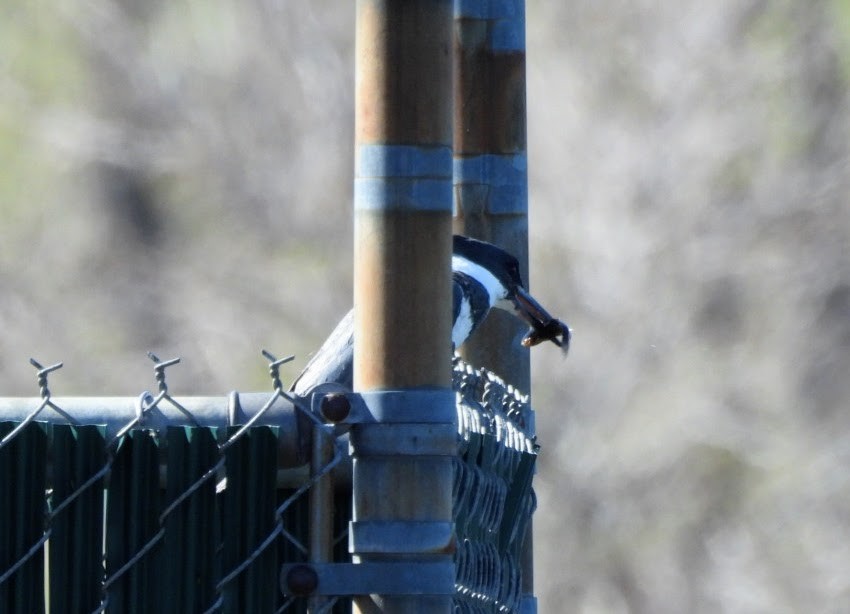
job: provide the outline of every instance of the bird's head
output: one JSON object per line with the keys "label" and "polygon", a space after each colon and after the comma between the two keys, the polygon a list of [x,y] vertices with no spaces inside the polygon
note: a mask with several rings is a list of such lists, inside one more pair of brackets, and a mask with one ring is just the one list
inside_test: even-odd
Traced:
{"label": "bird's head", "polygon": [[507,311],[527,322],[531,328],[522,341],[523,346],[530,347],[546,341],[551,341],[566,353],[569,347],[571,333],[568,326],[548,313],[537,300],[533,298],[524,286],[517,259],[506,251],[491,244],[455,234],[453,238],[453,268],[464,271],[484,285],[490,295],[493,306]]}

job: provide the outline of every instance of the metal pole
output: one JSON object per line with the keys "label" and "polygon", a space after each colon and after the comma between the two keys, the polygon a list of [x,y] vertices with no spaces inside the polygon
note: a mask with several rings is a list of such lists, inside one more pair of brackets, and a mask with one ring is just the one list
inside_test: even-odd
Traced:
{"label": "metal pole", "polygon": [[[356,563],[390,563],[401,572],[407,563],[452,563],[452,457],[442,450],[455,445],[451,383],[451,290],[450,279],[452,187],[451,46],[452,0],[357,0],[356,48],[354,305],[355,310],[354,387],[384,407],[379,423],[356,425],[352,431],[354,509],[349,544]],[[356,612],[450,612],[451,594],[439,594],[363,595],[355,598]],[[448,424],[410,428],[431,412],[448,417]],[[430,408],[414,405],[424,393],[434,403]]]}
{"label": "metal pole", "polygon": [[[311,563],[326,563],[332,561],[333,551],[333,539],[334,485],[331,474],[327,474],[317,480],[313,485],[309,492],[310,527],[309,534],[309,559]],[[331,436],[316,427],[312,434],[312,447],[310,465],[311,478],[317,476],[333,458],[333,440]],[[321,596],[311,596],[308,603],[308,611],[312,613],[321,611],[326,602],[326,598]]]}
{"label": "metal pole", "polygon": [[359,0],[357,6],[356,72],[355,271],[355,387],[361,390],[450,385],[450,370],[451,288],[450,283],[451,229],[451,8],[451,0]]}
{"label": "metal pole", "polygon": [[[518,258],[524,279],[528,284],[528,207],[526,119],[525,0],[507,0],[500,2],[485,0],[455,0],[455,119],[454,144],[455,232],[498,244]],[[497,311],[489,316],[480,330],[465,346],[462,353],[470,363],[493,371],[524,392],[530,390],[530,374],[528,350],[520,346],[519,341],[526,331],[523,325],[506,314]]]}
{"label": "metal pole", "polygon": [[[455,0],[455,121],[454,142],[455,232],[491,242],[504,248],[518,258],[524,280],[528,285],[528,212],[525,24],[525,0],[494,2],[487,0]],[[475,336],[463,347],[462,354],[472,364],[494,371],[523,392],[530,393],[530,364],[528,351],[519,344],[526,327],[500,310],[490,314]],[[530,520],[523,550],[523,612],[536,612],[536,601],[533,595],[533,540]],[[534,414],[526,417],[528,427],[534,432]]]}

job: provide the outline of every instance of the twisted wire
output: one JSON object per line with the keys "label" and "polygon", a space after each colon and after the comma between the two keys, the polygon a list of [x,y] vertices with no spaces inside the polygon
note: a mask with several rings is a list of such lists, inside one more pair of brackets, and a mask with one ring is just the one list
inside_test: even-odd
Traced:
{"label": "twisted wire", "polygon": [[[518,533],[523,522],[513,524],[505,538],[506,505],[510,487],[525,455],[535,453],[538,447],[529,425],[534,423],[527,396],[488,371],[476,369],[456,356],[453,363],[453,383],[457,404],[459,455],[454,458],[454,514],[458,537],[455,612],[516,612],[521,595],[521,569],[516,546],[523,536]],[[247,434],[280,398],[289,401],[308,422],[333,444],[333,456],[274,510],[274,527],[249,553],[223,574],[215,587],[216,596],[205,612],[216,612],[222,605],[225,586],[234,581],[280,538],[289,542],[304,555],[308,550],[303,541],[286,528],[283,513],[348,455],[339,433],[319,419],[305,401],[284,391],[278,369],[293,357],[278,359],[264,350],[263,354],[268,360],[272,390],[264,406],[218,447],[218,459],[161,511],[156,532],[101,583],[102,598],[94,614],[108,609],[110,588],[157,546],[164,537],[166,521],[209,481],[223,472],[226,451]],[[157,393],[143,392],[136,401],[134,415],[105,446],[106,462],[60,501],[52,502],[46,513],[43,533],[11,567],[0,571],[0,584],[8,580],[28,561],[38,554],[52,535],[52,522],[83,494],[109,476],[121,441],[132,429],[143,428],[148,414],[165,402],[188,417],[190,423],[199,426],[193,415],[170,394],[165,371],[180,362],[179,358],[163,361],[151,352]],[[80,424],[55,403],[48,382],[49,375],[62,367],[62,362],[46,367],[33,360],[41,401],[0,442],[0,450],[16,438],[26,427],[50,409],[75,426]],[[537,507],[533,492],[522,493],[519,514],[526,521]],[[276,611],[285,612],[296,602],[289,598]],[[329,611],[339,599],[324,601],[321,611]],[[347,535],[344,528],[334,539],[335,545]]]}

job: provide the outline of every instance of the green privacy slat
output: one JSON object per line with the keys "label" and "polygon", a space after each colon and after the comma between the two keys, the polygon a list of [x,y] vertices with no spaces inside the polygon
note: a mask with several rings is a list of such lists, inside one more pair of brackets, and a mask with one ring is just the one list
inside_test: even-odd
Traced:
{"label": "green privacy slat", "polygon": [[[107,496],[106,574],[109,579],[139,553],[159,531],[158,517],[160,513],[159,470],[157,443],[149,431],[135,430],[127,434],[121,442],[112,466]],[[158,556],[162,545],[160,541],[108,587],[108,614],[138,614],[160,611],[161,588],[158,577],[159,563]]]}
{"label": "green privacy slat", "polygon": [[[42,426],[37,423],[30,423],[17,434],[11,442],[0,450],[0,476],[3,504],[0,508],[0,523],[3,536],[0,540],[0,575],[4,574],[31,551],[44,535],[46,472],[46,453],[47,439]],[[12,614],[40,614],[44,612],[44,548],[33,553],[0,587],[0,611]],[[5,422],[0,424],[0,438],[12,431],[16,423]]]}
{"label": "green privacy slat", "polygon": [[[248,529],[248,543],[256,547],[264,541],[275,527],[276,490],[278,441],[277,429],[262,428],[253,434],[249,448],[249,499],[255,501],[256,507],[249,516]],[[279,572],[277,562],[276,551],[273,544],[245,571],[246,593],[246,606],[243,612],[272,612],[278,591],[277,576]]]}
{"label": "green privacy slat", "polygon": [[[0,502],[4,502],[0,506],[0,574],[4,574],[15,562],[12,544],[15,528],[13,524],[14,512],[10,502],[14,501],[14,489],[13,472],[15,464],[13,455],[14,449],[10,444],[0,449]],[[0,584],[0,611],[5,611],[11,609],[12,603],[13,583],[11,579]],[[16,423],[0,422],[0,440],[8,434],[14,427]]]}
{"label": "green privacy slat", "polygon": [[[277,429],[270,427],[256,427],[248,430],[225,452],[227,487],[224,494],[223,535],[224,547],[222,565],[224,574],[228,574],[249,558],[272,531],[274,527],[277,445]],[[273,611],[277,590],[277,561],[276,550],[273,543],[241,573],[223,587],[223,613],[256,612],[260,613]],[[231,437],[238,429],[232,428],[226,434]]]}
{"label": "green privacy slat", "polygon": [[[69,503],[63,506],[53,518],[49,554],[50,612],[56,614],[71,612],[92,612],[101,601],[103,518],[103,490],[104,480],[100,478],[92,482]],[[51,509],[56,510],[82,486],[101,471],[106,462],[104,428],[95,426],[52,425],[53,491],[51,498]]]}
{"label": "green privacy slat", "polygon": [[[241,561],[246,550],[242,521],[244,512],[242,508],[247,489],[241,478],[246,474],[246,443],[251,432],[246,432],[241,440],[230,446],[225,453],[225,463],[227,479],[226,488],[223,493],[223,533],[222,574],[227,574]],[[223,600],[221,610],[226,614],[239,612],[242,581],[241,574],[221,587]],[[230,437],[237,429],[227,429],[226,436]]]}
{"label": "green privacy slat", "polygon": [[[215,590],[214,557],[217,546],[217,534],[214,528],[216,500],[215,496],[216,478],[214,473],[171,511],[164,521],[163,565],[162,569],[166,596],[163,605],[163,612],[183,613],[206,610],[216,599]],[[213,429],[198,427],[169,427],[167,431],[167,474],[166,507],[177,500],[217,463],[219,456]]]}
{"label": "green privacy slat", "polygon": [[509,486],[505,503],[505,508],[499,532],[499,548],[501,553],[505,553],[511,545],[520,544],[524,535],[525,527],[530,516],[528,512],[529,499],[531,495],[532,482],[537,454],[522,452],[517,469]]}

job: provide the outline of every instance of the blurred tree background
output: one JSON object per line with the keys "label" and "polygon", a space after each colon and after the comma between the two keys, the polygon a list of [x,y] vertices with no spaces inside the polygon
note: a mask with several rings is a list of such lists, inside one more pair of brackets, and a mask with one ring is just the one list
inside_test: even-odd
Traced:
{"label": "blurred tree background", "polygon": [[[532,288],[541,301],[575,327],[574,347],[565,362],[551,346],[533,352],[534,400],[543,452],[537,481],[536,576],[541,612],[619,613],[740,612],[842,612],[850,601],[850,123],[850,0],[568,1],[528,0],[528,73]],[[353,111],[353,4],[339,0],[145,0],[5,0],[0,15],[0,394],[32,396],[38,392],[29,357],[66,364],[50,381],[56,395],[134,395],[155,385],[145,350],[184,360],[168,374],[175,395],[263,389],[269,386],[260,348],[298,355],[288,375],[292,378],[350,305]]]}

